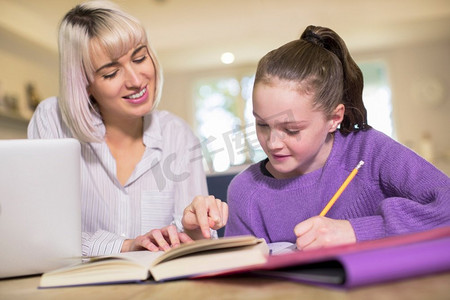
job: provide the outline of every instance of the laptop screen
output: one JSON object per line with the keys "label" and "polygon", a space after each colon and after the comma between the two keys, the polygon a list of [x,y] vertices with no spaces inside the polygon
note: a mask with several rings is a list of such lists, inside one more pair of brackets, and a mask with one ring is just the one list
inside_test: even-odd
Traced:
{"label": "laptop screen", "polygon": [[2,247],[0,258],[0,278],[8,277],[38,274],[67,265],[72,264],[81,257],[81,225],[80,184],[80,143],[74,139],[24,140],[0,140],[0,236]]}

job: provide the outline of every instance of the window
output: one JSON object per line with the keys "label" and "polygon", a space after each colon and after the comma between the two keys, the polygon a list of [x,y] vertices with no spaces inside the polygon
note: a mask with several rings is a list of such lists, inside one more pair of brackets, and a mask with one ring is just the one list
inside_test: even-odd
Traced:
{"label": "window", "polygon": [[256,162],[265,157],[265,155],[258,143],[255,130],[251,104],[251,97],[254,79],[253,74],[239,78],[231,77],[227,77],[216,79],[199,81],[195,87],[196,127],[196,131],[201,141],[206,164],[207,171],[212,172],[222,172],[227,170],[231,167]]}
{"label": "window", "polygon": [[[231,168],[260,161],[266,157],[257,139],[251,101],[254,78],[254,74],[248,74],[240,77],[228,77],[200,80],[195,84],[194,91],[196,132],[201,141],[205,162],[205,170],[210,173],[227,171]],[[359,65],[364,75],[365,84],[363,97],[365,105],[368,111],[368,124],[392,137],[393,133],[391,114],[392,109],[391,104],[390,90],[387,78],[386,66],[379,62],[364,62]]]}
{"label": "window", "polygon": [[387,74],[387,69],[384,63],[377,61],[365,62],[358,64],[363,73],[364,79],[363,101],[368,113],[368,124],[391,137],[394,137],[392,117],[391,92]]}

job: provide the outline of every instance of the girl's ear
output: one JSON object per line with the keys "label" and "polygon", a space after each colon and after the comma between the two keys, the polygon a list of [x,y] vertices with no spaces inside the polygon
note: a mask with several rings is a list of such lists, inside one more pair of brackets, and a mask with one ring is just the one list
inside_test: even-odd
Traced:
{"label": "girl's ear", "polygon": [[333,111],[330,118],[330,122],[331,126],[329,132],[335,132],[342,121],[344,117],[345,111],[345,107],[343,104],[339,104]]}

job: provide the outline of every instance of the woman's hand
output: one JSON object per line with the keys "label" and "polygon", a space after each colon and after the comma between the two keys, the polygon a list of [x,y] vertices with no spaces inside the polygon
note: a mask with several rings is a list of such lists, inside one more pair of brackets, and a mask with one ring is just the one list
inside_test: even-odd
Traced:
{"label": "woman's hand", "polygon": [[167,251],[173,248],[180,246],[181,243],[188,243],[193,241],[186,233],[178,232],[175,225],[170,225],[160,229],[155,229],[143,235],[139,236],[134,239],[129,239],[125,240],[122,246],[121,252],[137,251],[141,250],[160,251],[160,250]]}
{"label": "woman's hand", "polygon": [[304,221],[296,225],[294,229],[294,232],[297,237],[296,244],[298,249],[305,250],[330,246],[352,243],[356,242],[356,237],[353,229],[349,221],[345,220],[337,220],[319,216],[315,216]]}
{"label": "woman's hand", "polygon": [[190,205],[185,208],[182,220],[182,224],[186,233],[194,239],[211,238],[210,229],[216,230],[226,225],[228,217],[228,205],[219,199],[217,199],[213,196],[196,196]]}

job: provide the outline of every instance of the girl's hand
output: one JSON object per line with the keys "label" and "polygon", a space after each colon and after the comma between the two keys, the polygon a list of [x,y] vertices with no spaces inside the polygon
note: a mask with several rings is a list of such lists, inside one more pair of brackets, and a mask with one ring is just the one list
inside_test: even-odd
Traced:
{"label": "girl's hand", "polygon": [[155,252],[160,250],[167,251],[171,249],[180,246],[181,243],[188,243],[193,241],[186,233],[178,232],[175,225],[170,225],[160,229],[155,229],[143,235],[139,236],[134,239],[125,240],[122,246],[121,252],[136,251],[143,250],[147,250]]}
{"label": "girl's hand", "polygon": [[296,225],[294,229],[294,232],[297,237],[296,244],[298,249],[303,250],[332,246],[343,244],[354,243],[356,242],[356,237],[353,229],[349,221],[345,220],[337,220],[319,216],[315,216],[304,221]]}
{"label": "girl's hand", "polygon": [[183,215],[182,222],[185,232],[189,234],[193,239],[211,238],[210,229],[216,230],[226,225],[228,217],[228,205],[220,200],[215,198],[214,196],[196,196],[190,205],[185,208]]}

